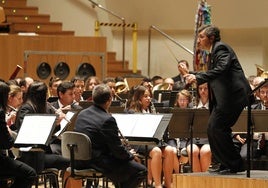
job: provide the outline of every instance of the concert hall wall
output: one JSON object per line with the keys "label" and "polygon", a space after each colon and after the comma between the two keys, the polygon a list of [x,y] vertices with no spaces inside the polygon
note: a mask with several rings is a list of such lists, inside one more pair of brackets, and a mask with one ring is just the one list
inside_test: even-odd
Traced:
{"label": "concert hall wall", "polygon": [[[102,79],[102,75],[106,75],[106,37],[81,37],[67,36],[61,37],[57,36],[29,36],[7,35],[0,35],[0,63],[0,78],[8,80],[14,71],[17,65],[23,66],[23,70],[20,70],[17,76],[20,77],[29,76],[35,79],[42,80],[47,83],[51,76],[55,76],[54,71],[55,66],[60,62],[66,62],[69,68],[69,73],[66,79],[68,80],[75,76],[77,70],[80,64],[86,62],[90,64],[94,68],[96,75]],[[37,72],[37,68],[41,62],[47,62],[51,69],[51,73],[46,79],[42,79],[38,76]],[[28,57],[26,51],[41,52],[51,52],[56,54],[50,55],[45,53],[41,54],[28,53]],[[98,54],[98,55],[72,55],[80,52],[84,52]],[[66,55],[58,55],[54,52],[70,52],[71,54],[66,53]],[[104,58],[102,61],[100,56],[97,56],[102,54]],[[23,63],[26,59],[28,64]]]}

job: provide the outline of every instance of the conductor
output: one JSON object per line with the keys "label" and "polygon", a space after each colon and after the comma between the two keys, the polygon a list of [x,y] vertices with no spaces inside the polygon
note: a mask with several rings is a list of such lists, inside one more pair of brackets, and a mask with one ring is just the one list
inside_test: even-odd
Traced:
{"label": "conductor", "polygon": [[112,94],[111,90],[109,86],[105,84],[101,84],[94,87],[92,95],[93,99],[93,105],[88,108],[81,111],[78,116],[75,126],[75,131],[84,133],[84,134],[88,135],[92,142],[92,160],[84,162],[80,164],[77,163],[78,167],[77,168],[81,167],[81,169],[89,167],[92,167],[98,170],[111,180],[112,180],[114,184],[121,188],[136,188],[147,175],[147,170],[145,166],[135,161],[133,154],[128,151],[122,143],[118,135],[119,131],[115,118],[111,116],[108,110],[111,104],[112,100]]}
{"label": "conductor", "polygon": [[251,91],[250,85],[245,76],[241,66],[235,53],[231,47],[221,41],[220,30],[216,27],[212,25],[206,25],[200,27],[198,31],[197,47],[202,50],[206,50],[209,55],[208,70],[205,72],[198,72],[195,74],[186,74],[185,76],[188,83],[198,82],[197,84],[208,82],[209,88],[209,106],[211,114],[209,119],[207,132],[212,154],[215,157],[216,161],[220,163],[219,168],[210,170],[213,172],[220,174],[230,174],[244,171],[245,170],[243,161],[239,153],[234,146],[231,135],[232,131],[231,127],[235,124],[245,106],[249,105],[249,95]]}

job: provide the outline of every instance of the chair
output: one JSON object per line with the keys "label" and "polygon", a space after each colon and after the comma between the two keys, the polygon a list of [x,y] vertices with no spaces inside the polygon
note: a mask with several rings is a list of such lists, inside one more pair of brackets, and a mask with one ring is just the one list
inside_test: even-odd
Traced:
{"label": "chair", "polygon": [[[92,168],[80,170],[75,169],[74,164],[75,160],[90,160],[91,158],[91,142],[90,138],[86,135],[85,134],[71,131],[67,131],[62,134],[62,156],[66,158],[70,159],[70,167],[66,169],[68,170],[66,171],[70,172],[70,176],[67,177],[63,183],[63,187],[65,187],[69,177],[71,177],[75,179],[86,179],[92,182],[92,186],[96,188],[98,187],[99,181],[100,178],[104,178],[103,174]],[[107,187],[107,181],[106,184],[105,186],[105,181],[103,181],[103,187]]]}

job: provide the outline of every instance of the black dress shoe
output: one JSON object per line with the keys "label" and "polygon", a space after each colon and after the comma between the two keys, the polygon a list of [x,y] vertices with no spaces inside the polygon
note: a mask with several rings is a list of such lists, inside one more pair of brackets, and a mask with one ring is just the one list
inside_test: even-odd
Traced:
{"label": "black dress shoe", "polygon": [[209,167],[208,172],[211,173],[217,173],[227,168],[219,163],[216,164],[213,164],[213,165]]}

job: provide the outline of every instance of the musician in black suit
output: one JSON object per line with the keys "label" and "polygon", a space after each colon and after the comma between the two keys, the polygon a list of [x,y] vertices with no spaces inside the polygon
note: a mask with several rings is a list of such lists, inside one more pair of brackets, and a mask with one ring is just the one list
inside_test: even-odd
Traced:
{"label": "musician in black suit", "polygon": [[211,113],[208,124],[208,138],[212,153],[216,160],[221,164],[219,168],[213,171],[220,174],[233,173],[244,171],[243,161],[239,153],[236,149],[232,140],[232,136],[231,135],[232,131],[231,127],[235,124],[245,106],[249,105],[249,95],[251,91],[250,85],[245,76],[241,66],[235,53],[231,47],[225,43],[221,42],[220,31],[217,27],[211,25],[201,26],[198,32],[198,37],[197,44],[198,48],[207,51],[209,54],[208,70],[205,72],[199,72],[195,74],[189,74],[185,75],[187,82],[190,83],[197,82],[197,84],[208,82],[210,94],[210,100],[209,104]]}
{"label": "musician in black suit", "polygon": [[189,64],[187,60],[181,60],[179,61],[178,62],[178,68],[179,74],[176,76],[172,77],[173,81],[174,81],[173,90],[180,90],[184,89],[186,85],[186,81],[181,72],[180,66],[181,67],[183,67],[186,72],[189,72]]}
{"label": "musician in black suit", "polygon": [[75,98],[74,91],[75,87],[74,83],[73,83],[69,81],[63,81],[63,82],[59,84],[57,88],[57,92],[58,100],[54,102],[51,103],[51,104],[55,109],[68,110],[81,110],[82,108],[76,101],[75,103]]}
{"label": "musician in black suit", "polygon": [[75,131],[81,132],[87,134],[91,140],[92,144],[92,159],[88,161],[77,163],[77,167],[82,169],[84,168],[91,167],[95,168],[100,171],[117,185],[121,188],[136,188],[145,177],[146,179],[147,171],[145,166],[135,161],[133,154],[128,151],[126,147],[122,145],[119,135],[118,137],[119,130],[117,126],[116,120],[112,117],[108,111],[112,101],[112,96],[111,89],[106,84],[101,84],[94,87],[93,92],[93,100],[94,104],[88,108],[81,111],[78,116],[75,126]]}
{"label": "musician in black suit", "polygon": [[[57,114],[58,113],[61,116],[65,116],[65,112],[71,110],[77,111],[82,110],[82,108],[75,100],[74,90],[75,88],[75,84],[69,81],[64,81],[60,83],[57,88],[57,92],[58,100],[50,103],[53,108]],[[61,156],[61,140],[58,138],[54,138],[52,143],[50,145],[52,152],[56,154],[60,154]]]}

